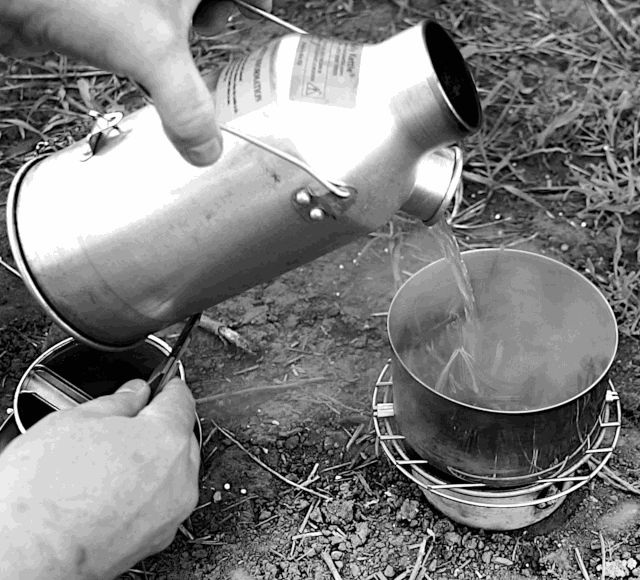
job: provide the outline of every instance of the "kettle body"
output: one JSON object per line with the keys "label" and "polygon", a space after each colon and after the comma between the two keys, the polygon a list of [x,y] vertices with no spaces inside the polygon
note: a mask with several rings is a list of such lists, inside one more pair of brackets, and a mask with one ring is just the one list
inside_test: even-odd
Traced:
{"label": "kettle body", "polygon": [[204,169],[189,165],[175,150],[166,137],[154,106],[147,106],[54,154],[35,158],[20,169],[12,184],[7,207],[8,230],[14,258],[29,289],[49,315],[72,336],[100,350],[129,349],[148,335],[329,252],[381,226],[402,208],[428,222],[437,218],[446,208],[461,172],[460,151],[449,146],[480,128],[481,112],[474,82],[461,56],[448,34],[435,22],[425,22],[373,46],[303,35],[288,35],[267,44],[208,79],[219,120],[226,129],[223,154],[217,163]]}

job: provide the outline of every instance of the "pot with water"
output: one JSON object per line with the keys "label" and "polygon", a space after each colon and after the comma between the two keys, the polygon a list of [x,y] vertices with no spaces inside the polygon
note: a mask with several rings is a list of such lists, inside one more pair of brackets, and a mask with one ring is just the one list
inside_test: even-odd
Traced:
{"label": "pot with water", "polygon": [[462,253],[476,301],[477,319],[470,324],[451,268],[444,258],[427,266],[407,281],[394,298],[389,312],[388,331],[393,353],[393,400],[399,429],[411,448],[445,475],[465,481],[484,483],[493,487],[519,487],[556,474],[577,463],[601,431],[599,417],[605,401],[607,373],[615,357],[618,342],[615,316],[601,292],[576,270],[548,257],[518,250],[486,249]]}

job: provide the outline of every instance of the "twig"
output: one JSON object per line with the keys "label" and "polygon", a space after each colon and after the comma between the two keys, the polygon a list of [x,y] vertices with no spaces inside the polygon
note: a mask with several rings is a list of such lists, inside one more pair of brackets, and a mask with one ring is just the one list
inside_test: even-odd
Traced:
{"label": "twig", "polygon": [[320,472],[323,473],[337,470],[350,465],[352,463],[349,461],[337,465],[326,468],[325,468]]}
{"label": "twig", "polygon": [[287,560],[286,556],[285,556],[280,552],[273,548],[269,548],[269,551],[274,554],[281,558],[283,560]]}
{"label": "twig", "polygon": [[317,377],[311,377],[286,383],[253,387],[237,391],[231,392],[220,393],[200,398],[195,401],[199,404],[206,403],[234,396],[242,396],[259,392],[263,392],[281,390],[301,387],[306,385],[325,381],[327,378],[323,376],[319,376]]}
{"label": "twig", "polygon": [[279,517],[278,513],[256,524],[256,527],[260,527],[266,524]]}
{"label": "twig", "polygon": [[183,525],[182,524],[178,526],[179,531],[184,535],[186,536],[188,540],[192,541],[196,539],[195,538],[191,532]]}
{"label": "twig", "polygon": [[212,422],[220,431],[223,435],[244,452],[255,462],[267,471],[285,483],[295,488],[325,500],[332,500],[331,496],[306,488],[288,479],[267,465],[247,449],[238,441],[234,438],[232,434],[219,426],[212,420]]}
{"label": "twig", "polygon": [[61,80],[70,78],[83,77],[110,76],[116,76],[113,72],[103,71],[95,70],[97,71],[74,72],[62,73],[58,74],[52,73],[48,74],[46,73],[29,75],[31,74],[20,74],[4,75],[3,79],[10,80]]}
{"label": "twig", "polygon": [[582,558],[581,554],[578,548],[574,548],[577,561],[579,567],[581,572],[584,579],[585,580],[591,580],[591,579],[587,571],[583,561]]}
{"label": "twig", "polygon": [[202,446],[203,450],[206,446],[210,441],[213,436],[217,431],[217,428],[214,427],[210,432],[204,442]]}
{"label": "twig", "polygon": [[16,333],[27,342],[34,348],[36,349],[40,348],[40,345],[29,337],[19,330],[15,328],[10,328]]}
{"label": "twig", "polygon": [[369,249],[375,244],[377,240],[377,236],[372,236],[374,235],[370,234],[371,239],[368,240],[359,252],[357,252],[357,257],[353,260],[354,264],[356,264],[358,260],[362,259],[362,258]]}
{"label": "twig", "polygon": [[213,446],[215,447],[211,450],[203,461],[203,464],[206,464],[208,461],[215,453],[218,449],[218,446]]}
{"label": "twig", "polygon": [[416,580],[418,574],[423,563],[426,551],[427,537],[424,537],[419,549],[413,569],[409,578],[409,580]]}
{"label": "twig", "polygon": [[292,537],[292,540],[297,540],[306,538],[311,537],[319,537],[324,535],[322,531],[317,531],[315,532],[309,532],[296,535]]}
{"label": "twig", "polygon": [[14,268],[2,259],[0,257],[0,265],[7,269],[9,271],[20,279],[22,280],[22,277],[18,270]]}
{"label": "twig", "polygon": [[601,548],[601,561],[602,559],[601,566],[602,566],[601,573],[601,580],[605,580],[605,573],[606,555],[606,551],[604,538],[601,532],[599,532],[599,536]]}
{"label": "twig", "polygon": [[640,43],[640,37],[622,18],[611,5],[608,0],[600,0],[601,3],[607,11],[626,32],[638,43]]}
{"label": "twig", "polygon": [[616,474],[612,469],[606,466],[599,472],[600,477],[610,484],[618,489],[632,493],[636,495],[640,495],[640,489],[629,483]]}
{"label": "twig", "polygon": [[305,481],[300,484],[302,487],[306,487],[319,480],[320,478],[319,476],[315,476],[319,465],[317,462],[309,475]]}
{"label": "twig", "polygon": [[322,557],[329,569],[334,579],[335,580],[343,580],[337,569],[331,557],[327,551],[322,551]]}
{"label": "twig", "polygon": [[256,354],[252,349],[250,343],[237,332],[231,329],[220,322],[215,320],[204,313],[199,321],[198,326],[204,330],[211,333],[228,342],[240,349],[250,354],[254,355]]}
{"label": "twig", "polygon": [[256,499],[260,496],[249,496],[242,499],[222,509],[221,512],[225,512],[230,510],[246,502],[251,500]]}
{"label": "twig", "polygon": [[516,560],[517,549],[518,549],[520,541],[521,538],[517,536],[515,545],[511,555],[511,560],[515,562]]}
{"label": "twig", "polygon": [[194,509],[192,513],[194,513],[199,510],[207,507],[212,504],[212,501],[210,501],[200,505],[195,508]]}
{"label": "twig", "polygon": [[360,423],[354,432],[351,436],[345,447],[345,451],[347,451],[348,452],[364,429],[364,424]]}
{"label": "twig", "polygon": [[355,475],[357,479],[358,479],[365,491],[368,495],[375,495],[365,479],[361,472],[355,472]]}
{"label": "twig", "polygon": [[234,372],[234,375],[237,376],[249,373],[254,371],[258,369],[259,365],[258,366],[257,364],[250,367]]}
{"label": "twig", "polygon": [[586,2],[586,7],[592,18],[597,25],[604,34],[608,37],[610,41],[618,51],[620,54],[624,54],[624,51],[620,44],[616,39],[612,32],[608,29],[598,16],[594,7],[588,2]]}

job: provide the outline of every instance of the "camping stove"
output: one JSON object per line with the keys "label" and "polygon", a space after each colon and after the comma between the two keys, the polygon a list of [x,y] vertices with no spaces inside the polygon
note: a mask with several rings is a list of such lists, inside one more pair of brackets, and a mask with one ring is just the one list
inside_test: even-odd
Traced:
{"label": "camping stove", "polygon": [[608,385],[594,438],[588,436],[580,460],[553,477],[541,479],[533,484],[507,489],[493,488],[485,483],[473,483],[455,479],[433,468],[428,461],[417,458],[405,442],[405,438],[397,429],[393,399],[393,382],[390,360],[378,377],[373,394],[373,420],[377,437],[376,444],[380,446],[392,464],[402,473],[421,488],[428,502],[438,510],[458,523],[471,527],[497,531],[516,530],[533,524],[551,515],[560,507],[569,494],[579,489],[592,480],[604,467],[612,455],[619,437],[621,425],[621,407],[619,397],[612,382],[608,380]]}

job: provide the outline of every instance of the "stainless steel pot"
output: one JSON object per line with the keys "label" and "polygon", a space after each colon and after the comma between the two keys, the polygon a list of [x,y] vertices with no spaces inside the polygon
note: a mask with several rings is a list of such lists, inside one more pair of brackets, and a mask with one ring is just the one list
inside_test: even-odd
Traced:
{"label": "stainless steel pot", "polygon": [[[407,281],[395,296],[389,312],[388,331],[393,353],[393,397],[399,430],[413,450],[448,477],[471,482],[481,482],[494,487],[516,487],[530,484],[569,468],[579,460],[600,432],[599,418],[605,400],[607,373],[614,359],[618,343],[617,326],[613,311],[600,291],[577,271],[555,260],[533,253],[514,250],[487,249],[462,253],[469,272],[481,317],[502,316],[509,322],[501,326],[508,344],[518,343],[518,333],[531,332],[549,333],[555,354],[544,369],[547,374],[537,377],[540,396],[527,399],[530,407],[510,411],[497,408],[489,401],[471,397],[461,400],[435,390],[433,375],[421,363],[420,354],[438,326],[454,311],[463,307],[450,267],[444,259],[428,265]],[[583,356],[595,361],[596,372],[589,377],[584,375]]]}
{"label": "stainless steel pot", "polygon": [[[95,350],[70,337],[50,348],[36,359],[21,378],[14,394],[13,412],[0,429],[0,453],[13,438],[26,431],[47,415],[57,410],[78,404],[80,398],[89,399],[111,394],[127,381],[135,378],[148,379],[155,368],[172,352],[168,344],[154,336],[149,336],[145,341],[124,352],[112,353]],[[202,446],[202,429],[200,421],[196,414],[195,435]],[[176,375],[185,380],[184,366],[179,361]]]}
{"label": "stainless steel pot", "polygon": [[146,107],[121,120],[117,114],[103,116],[90,138],[24,166],[13,182],[7,205],[8,231],[13,253],[23,279],[42,307],[67,333],[97,348],[108,350],[126,349],[156,331],[325,254],[381,226],[401,208],[430,223],[445,211],[461,175],[461,151],[448,147],[478,130],[482,117],[475,85],[461,54],[448,34],[436,22],[425,22],[374,46],[304,35],[287,35],[261,48],[209,79],[219,118],[226,131],[223,156],[212,168],[193,168],[172,148],[154,107]]}

